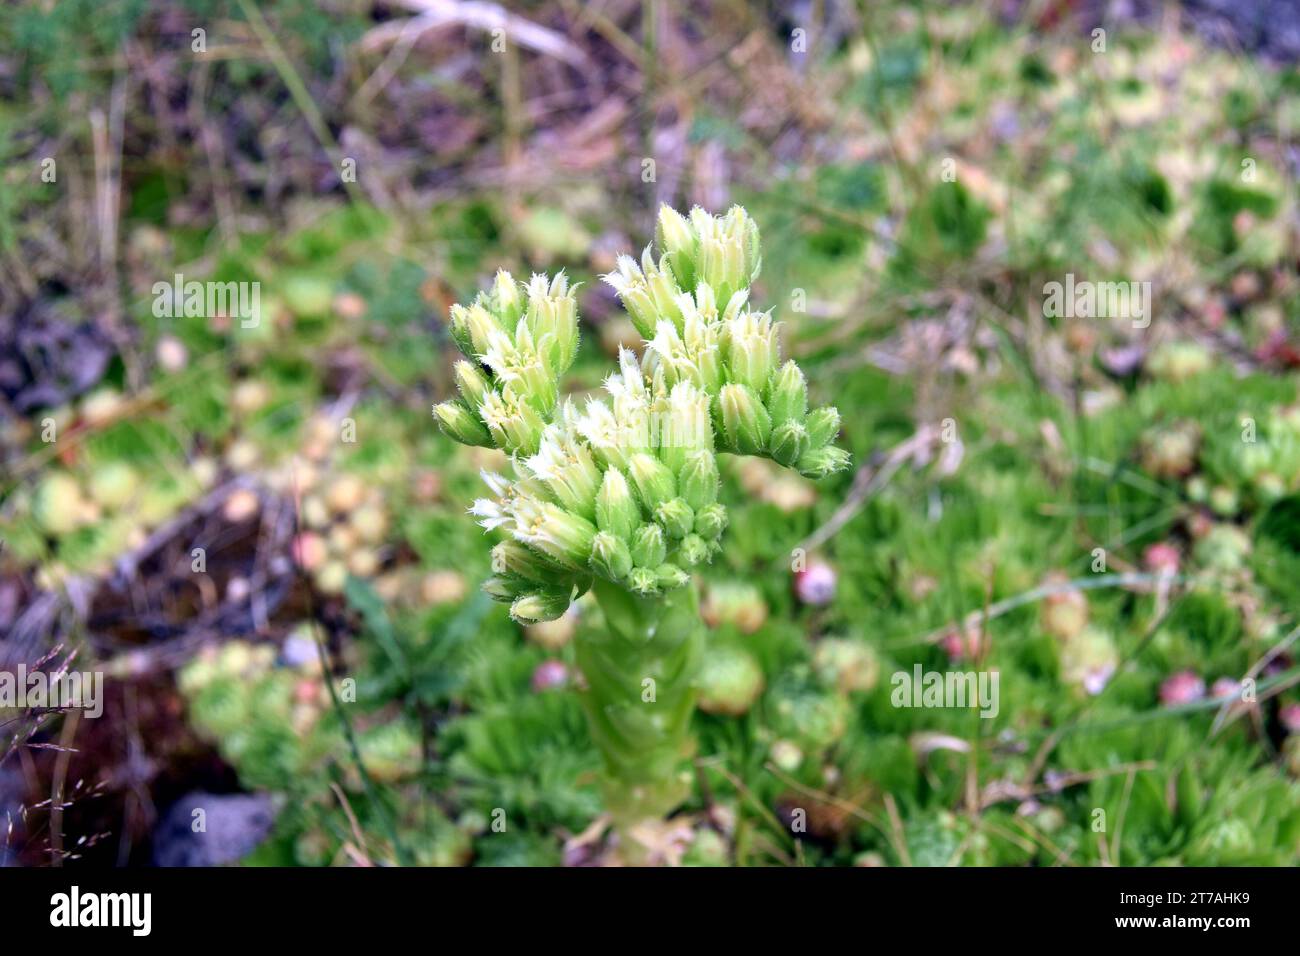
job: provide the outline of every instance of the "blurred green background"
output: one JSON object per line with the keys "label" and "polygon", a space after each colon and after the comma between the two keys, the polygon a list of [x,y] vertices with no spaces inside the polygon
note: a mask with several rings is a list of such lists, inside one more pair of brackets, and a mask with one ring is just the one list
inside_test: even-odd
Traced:
{"label": "blurred green background", "polygon": [[[16,823],[0,854],[6,864],[597,865],[610,860],[570,646],[576,629],[601,626],[595,607],[525,630],[478,593],[489,553],[466,510],[499,456],[443,439],[429,408],[453,392],[446,313],[502,269],[567,273],[581,283],[582,351],[567,386],[575,396],[597,389],[617,346],[637,337],[600,275],[650,242],[657,205],[747,206],[764,233],[757,305],[773,308],[819,402],[837,403],[858,472],[815,484],[752,460],[723,469],[731,537],[702,578],[709,634],[694,795],[660,834],[663,861],[707,865],[1294,865],[1300,857],[1300,665],[1300,437],[1296,177],[1300,74],[1283,52],[1208,41],[1196,8],[1113,21],[1086,4],[547,2],[505,4],[167,0],[27,2],[6,8],[0,41],[0,666],[72,663],[108,674],[104,718],[0,710],[0,811]],[[1044,316],[1044,285],[1066,277],[1152,283],[1152,322]],[[891,676],[923,669],[998,671],[1000,712],[895,707]],[[161,315],[156,284],[183,281],[259,283],[261,322],[221,314]],[[208,833],[191,832],[192,808],[208,811]]]}

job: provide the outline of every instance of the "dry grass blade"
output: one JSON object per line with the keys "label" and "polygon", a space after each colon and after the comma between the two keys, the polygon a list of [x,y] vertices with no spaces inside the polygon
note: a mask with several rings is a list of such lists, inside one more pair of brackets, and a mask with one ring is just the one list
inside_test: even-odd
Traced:
{"label": "dry grass blade", "polygon": [[820,527],[798,546],[806,551],[812,551],[822,546],[848,523],[880,489],[887,485],[899,468],[910,459],[918,459],[931,449],[939,434],[939,429],[931,425],[923,425],[910,437],[897,445],[876,465],[864,464],[855,475],[854,482],[846,499],[826,523]]}
{"label": "dry grass blade", "polygon": [[589,64],[586,53],[563,36],[509,11],[500,5],[479,0],[399,0],[399,4],[419,14],[414,20],[396,21],[370,30],[361,41],[361,49],[368,52],[383,49],[397,42],[409,43],[430,31],[457,26],[465,26],[484,31],[503,31],[508,38],[522,46],[580,68]]}

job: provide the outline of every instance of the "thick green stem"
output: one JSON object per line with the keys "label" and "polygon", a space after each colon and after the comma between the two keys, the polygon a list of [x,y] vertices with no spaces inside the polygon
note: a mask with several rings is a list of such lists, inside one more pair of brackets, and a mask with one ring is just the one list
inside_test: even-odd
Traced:
{"label": "thick green stem", "polygon": [[641,598],[615,585],[598,581],[593,589],[606,621],[604,632],[582,632],[576,644],[577,661],[588,685],[583,697],[592,734],[605,762],[604,784],[607,806],[621,832],[643,820],[663,817],[689,794],[692,779],[686,761],[694,749],[689,727],[696,696],[695,680],[705,642],[705,628],[699,616],[697,591],[694,584],[651,598]]}

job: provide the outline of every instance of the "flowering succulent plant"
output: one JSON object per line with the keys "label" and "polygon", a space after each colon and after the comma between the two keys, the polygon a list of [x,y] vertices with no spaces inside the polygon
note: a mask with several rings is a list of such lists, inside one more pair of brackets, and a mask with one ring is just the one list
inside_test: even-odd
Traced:
{"label": "flowering succulent plant", "polygon": [[704,633],[691,569],[717,554],[728,513],[719,499],[718,452],[763,456],[816,479],[847,467],[849,455],[832,444],[841,424],[835,407],[808,408],[806,380],[795,361],[780,362],[778,322],[749,306],[749,286],[760,270],[759,229],[738,205],[719,218],[696,208],[686,217],[665,206],[658,215],[656,250],[646,249],[639,262],[623,255],[606,281],[613,287],[647,345],[640,357],[624,348],[604,387],[608,395],[579,408],[560,393],[560,380],[577,355],[578,325],[575,291],[562,273],[521,283],[503,271],[471,305],[451,308],[450,331],[465,357],[454,369],[460,397],[434,407],[442,429],[459,443],[500,448],[510,456],[512,476],[484,473],[490,493],[470,510],[498,538],[486,591],[523,624],[554,620],[590,588],[605,616],[604,632],[581,634],[576,647],[591,728],[606,763],[609,801],[616,818],[628,820],[666,813],[683,795],[679,763],[689,748],[689,724]]}

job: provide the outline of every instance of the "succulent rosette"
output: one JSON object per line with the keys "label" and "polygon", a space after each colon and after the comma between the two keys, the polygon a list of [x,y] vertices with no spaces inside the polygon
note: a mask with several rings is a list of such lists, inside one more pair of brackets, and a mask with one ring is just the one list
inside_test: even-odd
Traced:
{"label": "succulent rosette", "polygon": [[576,356],[578,337],[575,291],[562,273],[521,283],[504,271],[471,305],[451,308],[450,332],[465,357],[455,368],[459,397],[433,409],[445,433],[464,444],[500,448],[510,456],[510,474],[484,473],[490,493],[470,510],[498,539],[486,591],[524,624],[563,616],[572,601],[593,586],[610,634],[578,643],[578,653],[588,685],[588,714],[611,776],[621,783],[618,802],[644,815],[670,810],[672,766],[684,752],[703,637],[691,569],[716,555],[729,517],[719,498],[718,452],[763,456],[816,479],[848,467],[849,455],[832,444],[841,426],[835,407],[808,408],[807,382],[795,361],[780,362],[780,323],[750,307],[750,286],[762,262],[758,228],[738,205],[719,218],[696,207],[687,217],[663,206],[658,217],[655,249],[647,248],[639,261],[623,255],[605,281],[613,287],[647,345],[642,355],[621,349],[617,369],[604,382],[605,395],[579,407],[561,396],[560,381]]}

